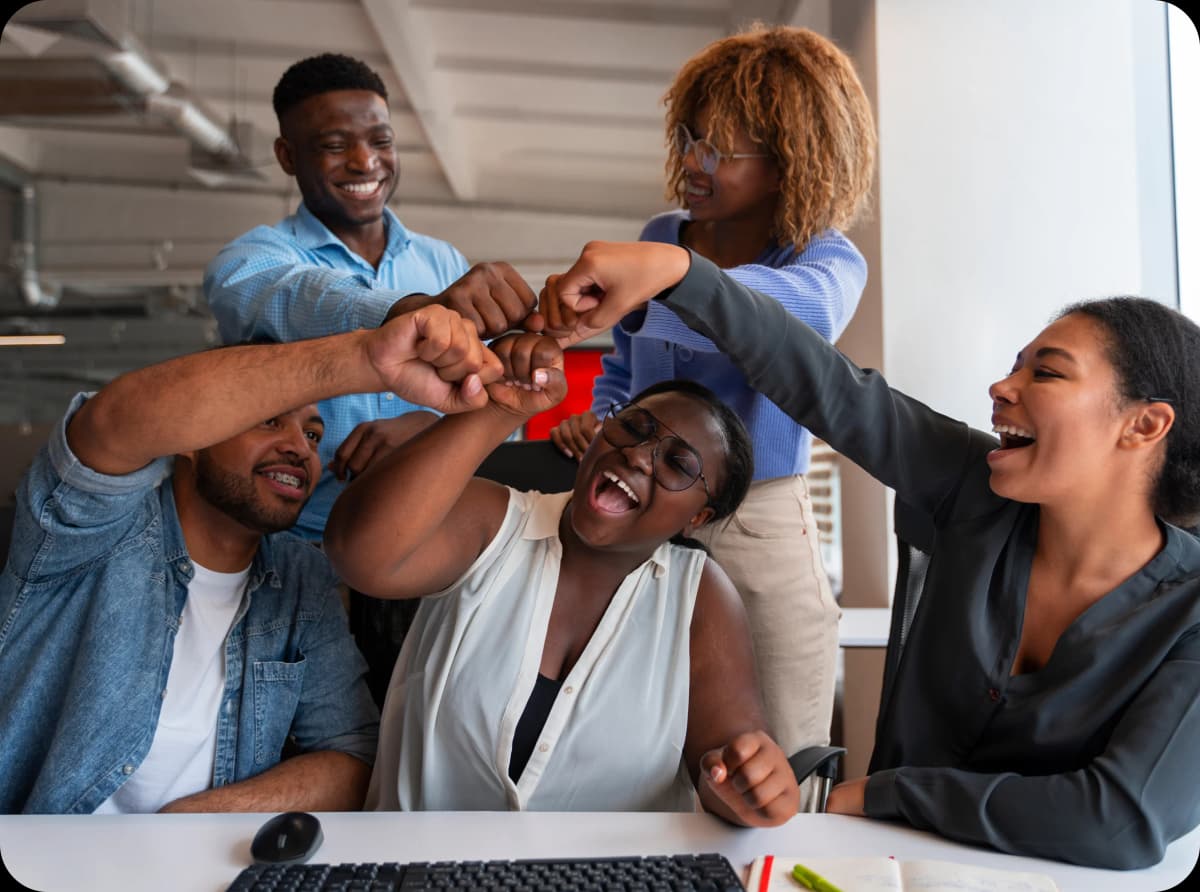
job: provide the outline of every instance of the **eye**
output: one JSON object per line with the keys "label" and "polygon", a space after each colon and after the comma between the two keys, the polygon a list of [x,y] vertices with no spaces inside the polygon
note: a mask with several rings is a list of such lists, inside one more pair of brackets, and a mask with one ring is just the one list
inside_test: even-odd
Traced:
{"label": "eye", "polygon": [[1051,369],[1042,367],[1034,368],[1033,375],[1034,379],[1048,379],[1052,378],[1056,379],[1060,379],[1064,377],[1063,375]]}
{"label": "eye", "polygon": [[322,151],[333,153],[339,153],[345,150],[345,143],[323,143],[320,147]]}
{"label": "eye", "polygon": [[315,444],[319,444],[323,435],[323,431],[314,429],[305,431],[305,437]]}
{"label": "eye", "polygon": [[674,447],[667,452],[666,461],[672,467],[690,477],[696,477],[699,473],[699,461],[695,454],[685,447]]}
{"label": "eye", "polygon": [[272,429],[277,429],[279,426],[279,422],[278,418],[271,418],[263,421],[263,426]]}
{"label": "eye", "polygon": [[390,148],[393,144],[393,139],[390,137],[382,137],[372,141],[373,146],[380,148]]}
{"label": "eye", "polygon": [[617,417],[623,427],[628,433],[641,439],[645,439],[654,434],[657,425],[643,412],[631,412]]}

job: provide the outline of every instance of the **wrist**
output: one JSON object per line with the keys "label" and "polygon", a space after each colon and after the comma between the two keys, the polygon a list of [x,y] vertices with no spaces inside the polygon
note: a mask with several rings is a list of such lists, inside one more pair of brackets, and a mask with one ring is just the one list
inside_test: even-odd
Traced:
{"label": "wrist", "polygon": [[384,318],[385,323],[403,314],[417,310],[435,303],[441,303],[436,297],[420,292],[415,292],[399,299],[392,304]]}

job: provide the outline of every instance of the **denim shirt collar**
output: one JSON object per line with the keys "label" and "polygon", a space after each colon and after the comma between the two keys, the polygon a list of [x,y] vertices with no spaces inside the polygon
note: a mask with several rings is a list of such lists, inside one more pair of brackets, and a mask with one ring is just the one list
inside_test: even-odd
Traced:
{"label": "denim shirt collar", "polygon": [[[356,264],[371,269],[373,275],[375,271],[366,260],[351,250],[319,220],[312,213],[302,201],[294,216],[294,233],[298,243],[303,249],[316,252],[322,249],[332,249],[339,252]],[[395,214],[390,208],[385,207],[383,213],[387,241],[384,254],[385,259],[395,256],[408,248],[411,243],[411,236]]]}

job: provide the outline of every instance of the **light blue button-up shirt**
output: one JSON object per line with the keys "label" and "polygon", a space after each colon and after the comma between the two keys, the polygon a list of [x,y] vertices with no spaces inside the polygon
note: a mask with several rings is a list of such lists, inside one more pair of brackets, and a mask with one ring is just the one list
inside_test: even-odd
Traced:
{"label": "light blue button-up shirt", "polygon": [[[227,245],[208,266],[202,286],[224,342],[233,343],[263,337],[282,342],[326,336],[380,325],[393,303],[413,293],[438,294],[469,269],[464,257],[449,243],[407,230],[389,209],[385,209],[387,244],[378,270],[344,244],[302,204],[295,213],[274,226],[259,226]],[[389,393],[348,395],[320,402],[319,408],[326,426],[319,453],[325,470],[295,529],[313,540],[321,537],[330,510],[343,485],[327,469],[338,447],[360,422],[399,416],[419,407]]]}
{"label": "light blue button-up shirt", "polygon": [[[170,478],[172,459],[160,459],[129,475],[105,476],[83,465],[66,444],[65,425],[87,396],[80,393],[19,486],[11,552],[0,581],[0,812],[90,813],[115,792],[145,758],[153,740],[188,586],[194,573],[175,506]],[[301,751],[340,750],[372,763],[377,740],[378,713],[364,682],[365,664],[350,635],[331,567],[317,548],[288,532],[264,537],[253,560],[246,589],[224,645],[226,677],[218,714],[212,787],[247,779],[277,764],[286,739],[291,735]]]}

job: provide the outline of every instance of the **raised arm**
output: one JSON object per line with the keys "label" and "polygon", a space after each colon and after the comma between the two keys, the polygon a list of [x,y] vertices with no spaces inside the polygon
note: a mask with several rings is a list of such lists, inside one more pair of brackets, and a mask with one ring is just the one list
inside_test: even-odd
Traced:
{"label": "raised arm", "polygon": [[509,335],[491,345],[504,366],[504,380],[488,385],[489,403],[475,412],[444,418],[372,466],[348,486],[333,507],[325,532],[325,550],[337,571],[350,586],[381,598],[417,597],[440,591],[460,577],[488,544],[501,526],[507,504],[507,489],[472,476],[484,458],[532,415],[556,405],[566,393],[561,351],[552,339],[533,334]]}
{"label": "raised arm", "polygon": [[265,420],[302,405],[344,393],[392,391],[405,398],[452,414],[486,403],[483,384],[499,376],[499,362],[478,339],[473,327],[456,314],[434,306],[398,318],[382,328],[297,343],[231,347],[188,355],[122,375],[100,391],[73,416],[67,431],[68,446],[85,466],[112,476],[132,472],[159,457],[202,448],[233,436]]}
{"label": "raised arm", "polygon": [[913,504],[932,514],[944,507],[969,466],[973,467],[996,444],[993,438],[972,430],[889,387],[877,371],[860,369],[811,328],[787,312],[778,302],[741,285],[708,261],[679,247],[659,244],[589,243],[574,267],[548,284],[542,308],[548,330],[566,344],[619,321],[626,313],[656,297],[689,326],[712,340],[741,369],[751,387],[767,396],[793,418]]}

